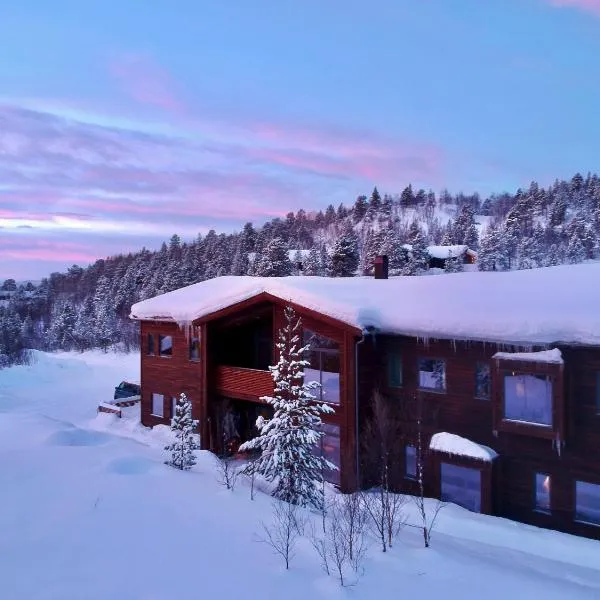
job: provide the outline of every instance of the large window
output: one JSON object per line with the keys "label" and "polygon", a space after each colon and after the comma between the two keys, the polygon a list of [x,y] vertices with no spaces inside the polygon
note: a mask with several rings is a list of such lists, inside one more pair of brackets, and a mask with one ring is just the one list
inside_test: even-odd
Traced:
{"label": "large window", "polygon": [[167,357],[172,356],[173,345],[172,336],[164,336],[160,335],[159,338],[159,352],[160,356]]}
{"label": "large window", "polygon": [[474,512],[481,512],[481,470],[459,466],[453,464],[441,462],[441,496],[442,500],[454,503]]}
{"label": "large window", "polygon": [[542,512],[550,512],[551,508],[551,502],[550,498],[551,492],[551,480],[550,475],[543,473],[535,473],[535,510]]}
{"label": "large window", "polygon": [[154,393],[152,395],[152,415],[159,417],[164,417],[164,397],[162,394]]}
{"label": "large window", "polygon": [[422,389],[438,391],[445,391],[446,387],[446,372],[445,361],[434,359],[420,359],[418,364],[419,374],[419,387]]}
{"label": "large window", "polygon": [[401,355],[391,350],[387,355],[387,377],[388,387],[398,388],[403,386],[403,381],[402,360]]}
{"label": "large window", "polygon": [[311,346],[305,357],[311,365],[304,369],[306,382],[316,381],[321,385],[320,389],[314,390],[313,394],[320,400],[338,405],[340,401],[340,367],[339,344],[332,340],[308,330],[304,330],[304,344]]}
{"label": "large window", "polygon": [[190,337],[189,342],[189,359],[193,361],[198,361],[200,358],[200,341],[198,337]]}
{"label": "large window", "polygon": [[595,484],[582,481],[576,481],[576,501],[575,520],[596,525],[600,525],[600,484]]}
{"label": "large window", "polygon": [[504,379],[504,418],[513,421],[519,421],[548,426],[552,426],[553,422],[552,415],[552,382],[548,376],[538,375],[507,375]]}
{"label": "large window", "polygon": [[415,480],[417,477],[417,452],[415,447],[408,444],[405,448],[405,478]]}
{"label": "large window", "polygon": [[147,354],[149,355],[153,355],[155,354],[154,335],[152,334],[148,334],[147,339]]}
{"label": "large window", "polygon": [[341,463],[340,454],[340,428],[338,425],[328,424],[323,424],[322,427],[325,434],[321,440],[322,452],[323,456],[337,467],[337,470],[327,470],[324,475],[326,480],[335,484],[340,484],[340,467]]}
{"label": "large window", "polygon": [[475,397],[479,399],[488,400],[490,397],[490,391],[491,387],[490,382],[490,367],[489,363],[479,362],[476,363],[475,376]]}

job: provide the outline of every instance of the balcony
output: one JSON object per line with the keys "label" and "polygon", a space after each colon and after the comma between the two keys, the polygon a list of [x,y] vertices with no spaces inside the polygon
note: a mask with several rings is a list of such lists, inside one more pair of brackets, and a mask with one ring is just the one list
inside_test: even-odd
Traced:
{"label": "balcony", "polygon": [[213,391],[228,398],[244,400],[256,402],[260,402],[260,397],[273,394],[274,387],[272,378],[269,371],[237,367],[218,365],[215,370]]}

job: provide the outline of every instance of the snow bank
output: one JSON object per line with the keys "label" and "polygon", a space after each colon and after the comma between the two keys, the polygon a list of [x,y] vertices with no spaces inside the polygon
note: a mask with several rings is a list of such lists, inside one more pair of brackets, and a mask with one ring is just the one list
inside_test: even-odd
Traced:
{"label": "snow bank", "polygon": [[600,344],[600,263],[581,264],[508,272],[468,272],[436,277],[396,277],[385,280],[364,277],[342,278],[302,277],[268,278],[228,276],[209,280],[137,303],[131,309],[132,319],[174,320],[183,326],[217,311],[265,292],[284,301],[291,301],[360,329],[374,328],[382,332],[414,336],[529,344],[572,343]]}
{"label": "snow bank", "polygon": [[466,457],[489,462],[493,460],[497,457],[497,453],[489,447],[478,444],[466,438],[453,434],[445,432],[441,432],[433,435],[430,442],[429,449],[454,455]]}
{"label": "snow bank", "polygon": [[466,253],[469,247],[465,245],[448,245],[446,246],[427,246],[427,252],[430,257],[440,259],[454,258],[459,257]]}
{"label": "snow bank", "polygon": [[505,360],[518,360],[542,363],[564,364],[564,363],[560,349],[554,348],[554,349],[535,352],[517,352],[513,353],[507,352],[498,352],[491,358]]}

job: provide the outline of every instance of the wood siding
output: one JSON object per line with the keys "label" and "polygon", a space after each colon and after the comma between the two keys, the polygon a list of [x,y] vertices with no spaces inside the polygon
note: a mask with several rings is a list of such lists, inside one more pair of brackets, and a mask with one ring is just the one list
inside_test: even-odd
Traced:
{"label": "wood siding", "polygon": [[273,394],[274,385],[270,372],[236,367],[232,367],[219,365],[215,367],[214,376],[214,391],[220,395],[236,399],[251,401],[258,401],[263,396],[269,396]]}
{"label": "wood siding", "polygon": [[[415,443],[415,417],[420,402],[423,414],[425,447],[433,433],[445,431],[457,434],[494,449],[499,456],[494,465],[490,512],[508,518],[600,539],[600,528],[574,522],[576,479],[600,484],[600,416],[597,409],[597,374],[600,370],[600,348],[560,347],[565,363],[563,373],[560,365],[529,365],[516,363],[512,370],[534,373],[548,373],[554,378],[555,420],[559,429],[550,436],[530,435],[536,431],[528,426],[516,430],[501,426],[502,394],[499,375],[506,366],[505,361],[494,374],[495,361],[491,357],[499,350],[520,350],[477,342],[423,341],[405,337],[379,336],[366,340],[361,349],[360,386],[362,401],[376,386],[396,405],[398,417],[403,421],[403,443]],[[418,390],[418,362],[419,358],[436,358],[444,360],[446,365],[446,390],[442,392]],[[535,472],[551,475],[551,515],[534,511]],[[475,369],[478,362],[489,363],[492,373],[492,387],[490,400],[475,398]],[[387,383],[387,356],[392,351],[402,356],[403,387],[389,387]],[[439,494],[439,476],[429,457],[428,461],[427,488],[431,494]],[[368,419],[368,402],[361,409],[361,419]],[[404,464],[400,459],[398,479],[403,481]],[[414,492],[414,485],[407,481],[402,488]]]}

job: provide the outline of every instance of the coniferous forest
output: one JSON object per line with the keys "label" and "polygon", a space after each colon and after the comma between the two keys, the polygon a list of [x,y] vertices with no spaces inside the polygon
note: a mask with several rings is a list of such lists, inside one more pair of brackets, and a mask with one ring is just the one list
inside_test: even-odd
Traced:
{"label": "coniferous forest", "polygon": [[[137,324],[128,319],[132,303],[216,276],[229,275],[281,276],[294,275],[351,276],[370,273],[375,255],[388,254],[391,275],[423,275],[427,269],[427,245],[465,244],[478,253],[477,265],[480,270],[526,269],[579,262],[600,257],[600,177],[577,174],[569,181],[557,181],[546,189],[532,181],[530,188],[488,197],[427,191],[407,186],[400,194],[380,194],[376,187],[369,196],[361,195],[350,205],[331,206],[317,212],[298,211],[257,226],[247,222],[241,231],[229,234],[213,231],[192,241],[182,241],[176,233],[156,251],[147,250],[100,259],[88,267],[74,265],[63,273],[52,273],[38,284],[19,285],[9,278],[0,287],[0,367],[27,360],[27,349],[56,350],[133,349],[138,346]],[[461,265],[448,260],[446,272],[460,270]],[[302,273],[295,270],[302,261]],[[411,253],[403,245],[411,244]]]}

